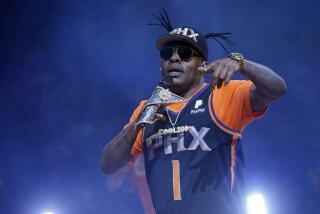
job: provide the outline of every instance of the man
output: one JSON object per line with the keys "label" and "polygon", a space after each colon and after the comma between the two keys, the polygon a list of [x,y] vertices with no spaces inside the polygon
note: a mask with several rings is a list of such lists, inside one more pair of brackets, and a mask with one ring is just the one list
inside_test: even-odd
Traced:
{"label": "man", "polygon": [[[128,125],[113,139],[104,148],[101,159],[101,166],[104,174],[111,174],[142,153],[144,154],[146,175],[155,211],[159,214],[192,214],[196,213],[215,214],[233,214],[244,213],[243,157],[240,140],[241,134],[246,125],[258,117],[262,116],[271,102],[282,96],[286,90],[286,84],[280,77],[269,68],[265,66],[246,59],[240,53],[233,53],[226,57],[207,64],[208,52],[206,39],[211,37],[215,39],[226,39],[226,34],[218,34],[212,33],[204,35],[190,27],[181,27],[173,29],[168,18],[162,25],[170,32],[166,35],[157,38],[157,46],[160,51],[162,75],[172,77],[172,83],[170,91],[179,96],[187,99],[188,101],[161,106],[154,116],[154,124],[149,124],[142,128],[136,124],[146,103],[142,101],[133,114]],[[249,80],[236,80],[230,81],[235,71],[243,75]],[[212,73],[211,85],[204,82],[204,73]]]}

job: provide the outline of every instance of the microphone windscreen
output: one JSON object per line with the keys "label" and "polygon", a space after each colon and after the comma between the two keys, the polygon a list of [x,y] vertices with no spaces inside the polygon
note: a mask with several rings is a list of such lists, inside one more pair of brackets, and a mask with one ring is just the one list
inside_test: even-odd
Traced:
{"label": "microphone windscreen", "polygon": [[172,77],[168,76],[164,76],[160,81],[158,85],[161,87],[164,87],[162,88],[167,89],[171,87],[173,82]]}

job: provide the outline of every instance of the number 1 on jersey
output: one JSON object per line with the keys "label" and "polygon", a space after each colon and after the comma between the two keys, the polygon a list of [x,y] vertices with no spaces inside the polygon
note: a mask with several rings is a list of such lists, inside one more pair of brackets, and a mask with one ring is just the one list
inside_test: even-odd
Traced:
{"label": "number 1 on jersey", "polygon": [[181,195],[180,178],[180,164],[179,160],[172,160],[173,182],[173,194],[174,200],[181,200]]}

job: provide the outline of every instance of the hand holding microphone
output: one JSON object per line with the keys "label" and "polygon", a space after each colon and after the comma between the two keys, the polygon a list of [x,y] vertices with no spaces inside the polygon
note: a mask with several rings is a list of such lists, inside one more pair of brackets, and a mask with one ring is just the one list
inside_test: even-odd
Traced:
{"label": "hand holding microphone", "polygon": [[[165,96],[171,96],[168,94],[172,92],[168,91],[172,84],[172,78],[168,76],[164,76],[160,81],[158,85],[155,89],[152,95],[146,103],[144,107],[136,124],[139,128],[143,128],[146,124],[150,124],[154,123],[157,119],[163,118],[163,115],[160,116],[157,112],[162,103],[162,100],[165,99]],[[164,94],[167,93],[167,95]]]}
{"label": "hand holding microphone", "polygon": [[169,90],[172,85],[172,77],[168,76],[164,76],[161,80],[158,85],[155,89],[152,95],[146,103],[143,109],[137,122],[136,123],[136,127],[142,128],[147,124],[151,124],[158,120],[159,119],[164,119],[164,116],[157,113],[157,112],[161,105],[166,105],[171,103],[184,102],[188,100],[184,98],[177,95],[173,93]]}

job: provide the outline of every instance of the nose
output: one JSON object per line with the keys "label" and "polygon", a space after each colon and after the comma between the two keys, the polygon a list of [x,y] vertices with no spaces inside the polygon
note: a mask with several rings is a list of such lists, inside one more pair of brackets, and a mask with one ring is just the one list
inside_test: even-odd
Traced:
{"label": "nose", "polygon": [[169,60],[171,63],[179,62],[180,64],[181,60],[181,59],[177,51],[177,49],[175,49],[172,55]]}

